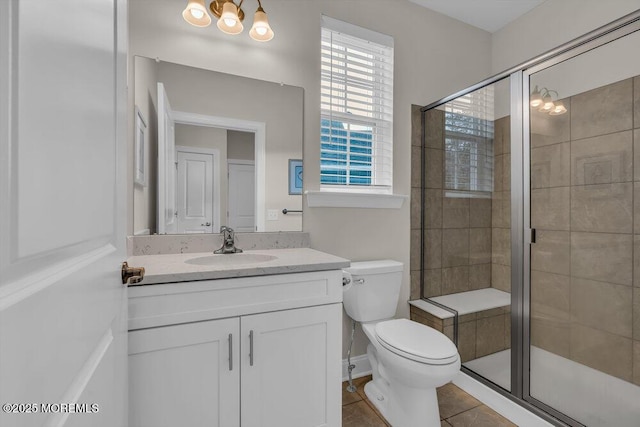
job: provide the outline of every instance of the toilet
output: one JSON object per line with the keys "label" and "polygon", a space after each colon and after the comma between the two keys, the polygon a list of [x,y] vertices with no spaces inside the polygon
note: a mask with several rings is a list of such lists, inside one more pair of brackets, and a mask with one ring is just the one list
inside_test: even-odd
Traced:
{"label": "toilet", "polygon": [[441,426],[437,400],[436,388],[450,382],[460,369],[461,362],[457,349],[450,339],[434,329],[407,319],[394,319],[402,280],[403,264],[392,260],[353,262],[350,267],[343,270],[343,302],[346,313],[354,320],[361,323],[368,340],[367,355],[371,365],[373,379],[365,385],[364,390],[368,398],[393,427],[437,427]]}

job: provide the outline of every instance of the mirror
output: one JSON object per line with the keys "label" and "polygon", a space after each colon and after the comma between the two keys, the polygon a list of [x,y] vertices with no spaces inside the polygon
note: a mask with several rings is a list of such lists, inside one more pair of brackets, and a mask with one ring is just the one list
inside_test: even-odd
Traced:
{"label": "mirror", "polygon": [[227,225],[240,232],[255,231],[302,231],[301,169],[303,128],[303,88],[242,77],[136,56],[134,60],[134,82],[135,124],[134,234],[173,234],[218,233],[221,225]]}

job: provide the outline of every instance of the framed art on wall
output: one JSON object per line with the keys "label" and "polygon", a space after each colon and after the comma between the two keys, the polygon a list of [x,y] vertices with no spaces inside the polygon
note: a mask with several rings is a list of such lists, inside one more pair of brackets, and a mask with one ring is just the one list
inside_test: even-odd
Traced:
{"label": "framed art on wall", "polygon": [[301,195],[303,186],[303,164],[301,159],[289,159],[289,195]]}

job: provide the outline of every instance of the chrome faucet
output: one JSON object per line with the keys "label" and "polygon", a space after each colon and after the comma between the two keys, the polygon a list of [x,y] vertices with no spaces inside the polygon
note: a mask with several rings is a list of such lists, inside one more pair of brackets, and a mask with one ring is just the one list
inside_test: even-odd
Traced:
{"label": "chrome faucet", "polygon": [[221,226],[220,231],[223,235],[223,242],[222,247],[214,251],[214,254],[224,254],[243,253],[242,249],[236,248],[234,238],[234,231],[232,228],[225,226]]}

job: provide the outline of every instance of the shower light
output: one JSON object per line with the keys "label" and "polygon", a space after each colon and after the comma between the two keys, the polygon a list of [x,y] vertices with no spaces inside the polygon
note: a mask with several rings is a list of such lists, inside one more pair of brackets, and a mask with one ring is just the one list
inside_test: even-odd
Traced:
{"label": "shower light", "polygon": [[542,105],[543,101],[542,100],[542,96],[540,92],[536,86],[530,97],[530,106],[533,108],[538,108]]}
{"label": "shower light", "polygon": [[[241,7],[244,0],[240,0],[239,5],[232,0],[213,0],[209,6],[210,13],[217,18],[217,26],[223,33],[234,35],[241,33],[244,28],[242,21],[244,20],[245,14]],[[252,27],[249,33],[250,37],[256,41],[265,42],[270,40],[274,37],[274,33],[269,24],[267,16],[261,4],[261,0],[258,0],[258,8],[255,13]],[[204,4],[204,0],[188,0],[188,4],[182,14],[184,19],[192,25],[200,27],[208,26],[211,22],[211,18],[208,13]]]}
{"label": "shower light", "polygon": [[540,112],[548,113],[551,115],[560,115],[565,113],[568,111],[560,101],[553,101],[552,94],[558,97],[558,93],[556,91],[545,88],[538,89],[537,84],[530,96],[530,106],[534,109],[536,109]]}
{"label": "shower light", "polygon": [[538,111],[543,112],[548,112],[552,111],[555,106],[555,105],[550,95],[548,95],[543,97],[542,104],[538,110]]}
{"label": "shower light", "polygon": [[563,102],[557,101],[553,109],[549,112],[549,114],[554,116],[556,115],[560,115],[566,113],[567,111],[566,107],[561,103]]}

